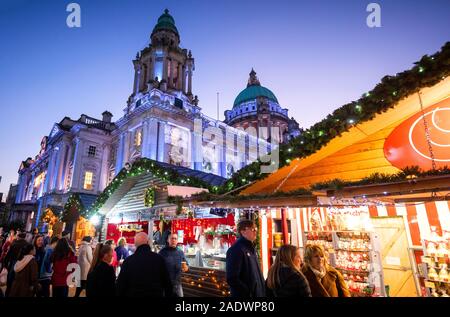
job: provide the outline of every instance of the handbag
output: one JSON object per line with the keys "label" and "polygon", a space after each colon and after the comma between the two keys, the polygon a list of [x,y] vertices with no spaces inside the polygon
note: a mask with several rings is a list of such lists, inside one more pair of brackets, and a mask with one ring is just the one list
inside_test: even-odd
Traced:
{"label": "handbag", "polygon": [[7,284],[8,270],[5,268],[4,267],[0,273],[0,287],[2,286],[6,286]]}

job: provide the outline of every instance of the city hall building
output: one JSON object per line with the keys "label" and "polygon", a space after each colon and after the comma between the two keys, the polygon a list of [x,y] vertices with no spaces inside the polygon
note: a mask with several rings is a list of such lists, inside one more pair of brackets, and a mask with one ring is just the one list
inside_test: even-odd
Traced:
{"label": "city hall building", "polygon": [[[253,68],[250,74],[246,88],[238,94],[231,110],[225,111],[225,122],[210,118],[202,113],[198,97],[193,94],[193,73],[195,69],[194,58],[191,51],[180,47],[180,36],[172,16],[166,9],[151,32],[149,45],[138,53],[133,61],[134,73],[133,90],[123,110],[123,116],[116,121],[112,121],[112,113],[105,111],[100,119],[83,114],[76,120],[66,117],[54,124],[48,136],[42,138],[40,152],[33,158],[29,157],[20,164],[16,198],[9,220],[20,219],[26,221],[28,230],[35,226],[42,230],[42,214],[49,209],[55,214],[61,212],[72,194],[78,194],[84,208],[88,208],[122,168],[140,158],[148,158],[159,162],[228,179],[233,173],[272,149],[278,144],[298,135],[300,130],[296,121],[288,116],[288,109],[282,108],[273,92],[261,85]],[[257,133],[244,131],[250,127]]]}

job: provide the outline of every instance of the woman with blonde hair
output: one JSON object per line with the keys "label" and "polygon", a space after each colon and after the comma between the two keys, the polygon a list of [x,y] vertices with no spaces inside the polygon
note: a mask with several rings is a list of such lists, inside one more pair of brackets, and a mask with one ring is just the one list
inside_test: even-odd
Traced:
{"label": "woman with blonde hair", "polygon": [[127,247],[126,249],[127,243],[125,237],[122,237],[118,239],[118,245],[115,249],[115,251],[117,255],[117,260],[118,260],[120,265],[122,264],[124,260],[128,257],[128,252]]}
{"label": "woman with blonde hair", "polygon": [[311,291],[312,297],[351,297],[350,292],[346,283],[341,273],[327,263],[324,249],[319,245],[312,245],[308,244],[305,248],[304,255],[304,264],[302,268],[302,272],[308,280]]}
{"label": "woman with blonde hair", "polygon": [[311,292],[307,280],[301,271],[301,257],[300,250],[298,247],[291,245],[283,245],[278,251],[273,265],[269,270],[266,283],[267,289],[267,293],[270,297],[271,294],[276,297],[311,297]]}

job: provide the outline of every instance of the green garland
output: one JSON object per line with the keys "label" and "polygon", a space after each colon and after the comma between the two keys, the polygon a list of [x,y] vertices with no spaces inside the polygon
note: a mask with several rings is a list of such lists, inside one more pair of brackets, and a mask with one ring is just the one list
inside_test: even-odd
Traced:
{"label": "green garland", "polygon": [[433,176],[450,175],[450,168],[448,167],[439,168],[435,170],[422,171],[418,166],[411,166],[403,169],[395,174],[374,173],[358,181],[346,181],[339,179],[334,179],[329,181],[312,184],[309,189],[301,188],[288,192],[278,192],[270,194],[254,194],[250,195],[222,196],[205,192],[190,196],[197,201],[219,201],[236,202],[281,197],[307,196],[312,195],[314,190],[325,190],[330,189],[338,190],[345,187],[389,183]]}
{"label": "green garland", "polygon": [[208,183],[195,177],[190,176],[190,177],[185,176],[172,169],[168,169],[159,165],[157,161],[145,158],[140,158],[134,162],[129,170],[123,168],[99,196],[88,212],[90,216],[97,212],[104,204],[107,200],[119,187],[127,178],[139,176],[146,173],[151,173],[155,176],[171,185],[181,185],[201,188],[205,188],[212,192],[218,191],[218,187],[209,185]]}
{"label": "green garland", "polygon": [[154,186],[153,186],[151,187],[150,187],[145,190],[144,199],[144,205],[147,207],[153,207],[155,203],[155,198],[156,190]]}
{"label": "green garland", "polygon": [[410,180],[417,178],[422,178],[432,176],[450,175],[450,168],[446,166],[435,170],[422,171],[418,166],[410,166],[412,167],[407,167],[395,174],[374,173],[369,176],[358,181],[344,181],[340,179],[335,179],[325,182],[317,183],[311,186],[311,190],[319,190],[330,189],[339,190],[345,187],[357,186],[388,183]]}
{"label": "green garland", "polygon": [[[347,131],[356,124],[372,120],[376,115],[387,111],[392,108],[401,100],[425,87],[431,87],[450,75],[450,42],[447,42],[440,51],[431,56],[425,55],[409,70],[399,73],[394,76],[385,76],[375,88],[365,94],[359,99],[340,107],[321,121],[313,125],[299,136],[279,146],[279,152],[280,168],[290,164],[294,159],[306,157],[316,152],[336,137]],[[224,193],[267,177],[269,174],[260,172],[261,165],[265,165],[267,161],[262,158],[236,172],[220,189],[218,193]]]}

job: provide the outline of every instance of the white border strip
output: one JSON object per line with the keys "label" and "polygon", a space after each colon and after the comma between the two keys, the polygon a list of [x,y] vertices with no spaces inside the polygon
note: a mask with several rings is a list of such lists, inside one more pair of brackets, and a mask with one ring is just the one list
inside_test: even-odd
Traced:
{"label": "white border strip", "polygon": [[447,201],[437,201],[435,202],[439,220],[441,225],[442,231],[449,231],[450,233],[450,212],[449,208],[448,203]]}
{"label": "white border strip", "polygon": [[377,205],[377,209],[378,217],[387,217],[388,215],[388,214],[386,206],[382,205],[378,206]]}
{"label": "white border strip", "polygon": [[265,213],[266,212],[264,212],[261,218],[261,241],[260,241],[262,248],[262,255],[261,253],[263,268],[263,272],[264,278],[267,278],[269,262],[268,264],[268,245],[267,247],[268,240],[267,221],[267,217]]}
{"label": "white border strip", "polygon": [[421,239],[429,239],[431,232],[427,214],[426,211],[426,207],[424,203],[416,204],[417,218],[420,234]]}

